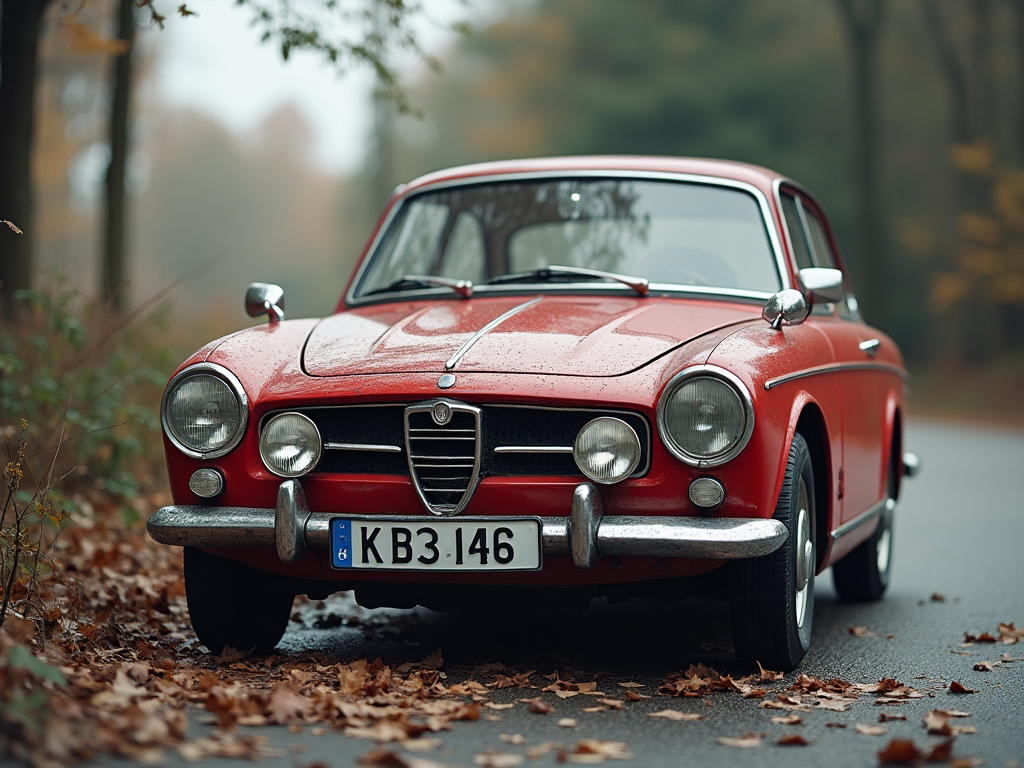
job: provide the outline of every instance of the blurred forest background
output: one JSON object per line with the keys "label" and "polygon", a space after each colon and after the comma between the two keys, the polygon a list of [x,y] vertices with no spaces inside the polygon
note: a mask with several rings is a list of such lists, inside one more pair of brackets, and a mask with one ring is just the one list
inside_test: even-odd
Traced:
{"label": "blurred forest background", "polygon": [[[390,188],[421,173],[458,163],[546,154],[625,153],[720,157],[760,164],[785,173],[813,190],[831,215],[868,319],[897,338],[915,374],[914,399],[922,407],[1024,415],[1024,107],[1024,0],[632,0],[518,0],[491,9],[472,35],[434,53],[445,66],[440,77],[424,71],[404,83],[419,118],[379,106],[375,136],[361,172],[340,176],[318,168],[309,150],[313,131],[298,107],[284,105],[243,136],[207,116],[162,105],[144,85],[161,66],[159,33],[136,44],[128,181],[127,304],[133,306],[192,269],[213,265],[174,294],[166,343],[184,355],[188,348],[252,322],[242,311],[243,289],[253,279],[281,283],[286,289],[289,317],[330,313]],[[114,1],[90,0],[65,24],[65,6],[53,5],[44,23],[33,170],[36,189],[36,287],[61,274],[88,296],[100,293],[100,216],[109,106],[111,50],[82,38],[82,23],[99,35],[114,36]],[[875,190],[868,201],[856,193],[865,173]],[[875,218],[874,232],[863,226],[866,207]],[[189,22],[202,25],[203,3],[189,5],[200,15]]]}

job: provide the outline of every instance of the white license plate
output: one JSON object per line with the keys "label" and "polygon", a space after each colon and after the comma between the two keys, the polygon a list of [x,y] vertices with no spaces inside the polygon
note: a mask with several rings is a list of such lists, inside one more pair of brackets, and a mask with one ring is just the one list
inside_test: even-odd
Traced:
{"label": "white license plate", "polygon": [[382,519],[350,518],[333,518],[330,525],[331,561],[334,568],[393,570],[450,571],[538,570],[541,566],[541,521],[537,518]]}

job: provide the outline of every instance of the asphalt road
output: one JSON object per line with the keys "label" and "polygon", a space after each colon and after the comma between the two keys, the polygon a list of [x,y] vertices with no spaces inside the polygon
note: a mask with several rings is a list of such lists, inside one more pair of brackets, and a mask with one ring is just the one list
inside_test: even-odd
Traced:
{"label": "asphalt road", "polygon": [[[893,583],[885,600],[869,606],[838,603],[828,572],[819,576],[812,648],[799,671],[868,684],[889,676],[930,694],[899,707],[875,707],[871,696],[862,697],[846,712],[813,711],[803,714],[803,726],[781,726],[770,721],[778,713],[731,693],[700,699],[668,699],[654,694],[665,676],[698,661],[739,676],[746,673],[722,647],[729,645],[728,608],[711,602],[691,601],[669,606],[654,604],[599,605],[586,617],[504,615],[498,618],[413,611],[363,611],[344,598],[333,598],[321,612],[361,617],[357,625],[330,630],[290,627],[281,648],[292,653],[316,649],[341,662],[380,656],[387,662],[418,661],[440,647],[451,679],[463,677],[475,663],[500,661],[509,666],[574,669],[578,680],[598,679],[605,692],[622,699],[618,681],[638,681],[651,699],[629,704],[622,711],[580,712],[594,700],[582,696],[560,701],[549,695],[555,715],[532,715],[523,704],[502,712],[502,721],[455,722],[453,731],[439,734],[445,746],[420,756],[450,765],[473,766],[475,755],[487,749],[524,755],[526,747],[548,741],[574,742],[584,737],[627,742],[637,764],[645,766],[827,764],[833,768],[878,765],[877,753],[892,738],[908,738],[925,747],[942,740],[926,734],[921,717],[935,708],[967,710],[977,734],[957,736],[954,756],[982,758],[988,766],[1024,765],[1024,661],[996,666],[992,672],[973,671],[976,661],[999,659],[1001,652],[1024,658],[1024,644],[960,646],[966,633],[995,632],[999,621],[1024,625],[1024,431],[919,419],[910,421],[906,444],[922,458],[923,473],[906,483],[896,515]],[[264,727],[274,746],[289,751],[288,757],[264,760],[268,768],[312,765],[350,766],[375,744],[330,733],[320,736]],[[856,723],[876,724],[882,711],[907,715],[907,721],[889,722],[885,737],[856,733]],[[739,749],[717,744],[718,737],[737,737],[746,732],[767,733],[763,747]],[[667,707],[706,714],[700,722],[670,722],[645,716]],[[812,743],[804,747],[775,746],[778,736],[795,731]],[[495,701],[512,701],[528,692],[511,688],[494,694]],[[953,679],[979,692],[954,696],[946,690]],[[516,746],[500,741],[501,734],[522,734],[526,744]],[[560,717],[576,718],[578,726],[570,730],[556,725]],[[528,765],[554,765],[553,752]],[[848,628],[867,627],[873,634],[857,637]],[[829,721],[847,723],[845,730],[826,726]],[[168,764],[185,765],[175,754]]]}

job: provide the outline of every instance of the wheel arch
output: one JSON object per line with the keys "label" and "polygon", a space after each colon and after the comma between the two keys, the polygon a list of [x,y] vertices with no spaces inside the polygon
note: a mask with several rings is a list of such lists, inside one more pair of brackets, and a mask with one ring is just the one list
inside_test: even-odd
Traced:
{"label": "wheel arch", "polygon": [[797,419],[793,432],[801,435],[807,444],[810,453],[814,477],[816,566],[819,572],[829,550],[831,526],[832,478],[830,444],[828,430],[823,412],[815,402],[807,401],[803,406]]}
{"label": "wheel arch", "polygon": [[903,414],[902,409],[898,404],[890,403],[888,420],[889,426],[887,431],[889,436],[888,444],[888,452],[884,459],[883,468],[887,476],[893,461],[897,461],[895,477],[894,499],[899,499],[904,474],[903,465]]}

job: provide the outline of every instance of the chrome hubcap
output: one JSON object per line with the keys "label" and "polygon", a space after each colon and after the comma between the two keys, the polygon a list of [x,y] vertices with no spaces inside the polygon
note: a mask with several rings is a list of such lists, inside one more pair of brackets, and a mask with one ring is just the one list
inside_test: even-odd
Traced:
{"label": "chrome hubcap", "polygon": [[796,563],[794,607],[797,626],[802,628],[806,619],[808,601],[814,565],[814,550],[811,538],[811,529],[809,511],[809,502],[806,484],[801,480],[799,484],[798,497],[798,506],[794,546]]}
{"label": "chrome hubcap", "polygon": [[887,574],[889,566],[892,538],[890,529],[886,527],[879,538],[876,545],[877,565],[878,572],[883,576]]}

